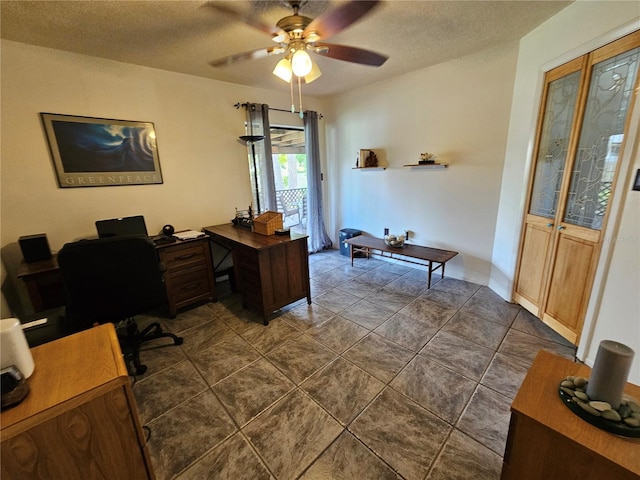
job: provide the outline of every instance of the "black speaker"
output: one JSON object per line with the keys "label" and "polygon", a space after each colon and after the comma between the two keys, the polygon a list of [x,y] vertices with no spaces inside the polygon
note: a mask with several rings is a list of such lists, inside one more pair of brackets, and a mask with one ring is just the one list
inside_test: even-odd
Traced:
{"label": "black speaker", "polygon": [[32,263],[49,259],[52,257],[46,234],[37,234],[19,237],[19,243],[25,262]]}

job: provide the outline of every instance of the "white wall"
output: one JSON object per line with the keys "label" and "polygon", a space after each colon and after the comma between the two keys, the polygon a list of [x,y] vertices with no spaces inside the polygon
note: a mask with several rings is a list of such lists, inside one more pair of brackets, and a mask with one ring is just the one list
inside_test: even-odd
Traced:
{"label": "white wall", "polygon": [[[158,233],[164,224],[171,223],[178,229],[194,229],[230,221],[237,207],[245,209],[251,200],[246,148],[237,141],[237,137],[244,134],[244,110],[233,108],[236,102],[258,102],[281,108],[289,106],[289,88],[283,83],[282,92],[268,91],[6,41],[2,41],[1,138],[1,244],[4,265],[10,277],[21,257],[16,241],[22,235],[46,233],[52,250],[57,250],[67,241],[95,235],[94,220],[138,214],[144,215],[150,233]],[[39,115],[43,112],[154,122],[164,183],[160,185],[78,188],[59,188]],[[300,118],[291,114],[277,114],[274,119],[280,124],[299,125]],[[304,97],[305,108],[323,111],[321,100]],[[2,317],[9,315],[4,304]]]}
{"label": "white wall", "polygon": [[[515,72],[517,45],[511,44],[429,68],[332,98],[329,118],[326,122],[328,187],[331,205],[339,206],[330,234],[335,237],[340,228],[355,228],[381,237],[386,226],[393,233],[409,229],[415,243],[461,252],[447,266],[447,275],[484,284],[488,283],[513,84]],[[387,169],[370,171],[353,169],[359,149],[372,149]],[[421,151],[435,153],[438,161],[451,164],[447,170],[429,170],[402,166],[418,162]]]}
{"label": "white wall", "polygon": [[[531,162],[531,155],[544,72],[640,28],[640,5],[636,2],[603,2],[577,1],[546,22],[521,40],[513,96],[513,100],[493,251],[490,287],[505,298],[511,297],[521,225]],[[618,189],[612,203],[611,220],[604,237],[623,240],[605,243],[577,356],[589,365],[593,364],[600,340],[607,338],[619,341],[634,348],[636,355],[630,378],[634,383],[640,383],[640,303],[638,299],[638,268],[640,252],[638,230],[638,192],[631,192],[628,186],[632,168],[637,168],[637,124],[637,119],[630,130],[629,144],[622,162],[622,188]],[[638,116],[640,102],[636,101],[634,116]],[[634,151],[635,161],[631,158]]]}

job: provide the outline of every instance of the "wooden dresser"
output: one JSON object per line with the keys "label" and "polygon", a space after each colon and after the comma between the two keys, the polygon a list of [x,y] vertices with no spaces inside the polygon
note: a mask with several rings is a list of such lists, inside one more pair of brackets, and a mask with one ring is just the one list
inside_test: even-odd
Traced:
{"label": "wooden dresser", "polygon": [[172,317],[176,316],[179,309],[204,301],[216,301],[214,277],[208,238],[202,237],[197,239],[185,240],[174,243],[156,246],[160,260],[166,267],[164,274],[165,285],[167,293],[169,312]]}
{"label": "wooden dresser", "polygon": [[126,368],[113,324],[105,324],[31,349],[35,365],[35,371],[28,380],[30,392],[20,404],[1,413],[1,451],[0,476],[3,480],[24,479],[155,479]]}
{"label": "wooden dresser", "polygon": [[232,252],[236,285],[241,293],[244,306],[253,308],[261,314],[265,325],[267,325],[269,315],[280,308],[305,297],[311,305],[309,277],[307,236],[293,233],[289,236],[262,235],[242,227],[236,227],[230,224],[204,227],[204,231],[210,236],[212,241]]}
{"label": "wooden dresser", "polygon": [[[511,406],[511,419],[501,478],[503,480],[636,480],[640,479],[640,438],[621,437],[597,428],[576,415],[564,405],[558,394],[559,383],[568,375],[590,377],[590,368],[546,351],[540,351],[537,356]],[[640,400],[640,387],[628,383],[625,393]]]}

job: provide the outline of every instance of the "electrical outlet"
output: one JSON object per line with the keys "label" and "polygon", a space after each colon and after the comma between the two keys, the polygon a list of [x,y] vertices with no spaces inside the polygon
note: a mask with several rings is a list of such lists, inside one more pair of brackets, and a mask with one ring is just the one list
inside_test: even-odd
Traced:
{"label": "electrical outlet", "polygon": [[384,235],[388,235],[389,233],[389,228],[385,227],[384,230]]}
{"label": "electrical outlet", "polygon": [[405,241],[408,240],[409,240],[410,230],[406,229],[404,231],[405,237]]}

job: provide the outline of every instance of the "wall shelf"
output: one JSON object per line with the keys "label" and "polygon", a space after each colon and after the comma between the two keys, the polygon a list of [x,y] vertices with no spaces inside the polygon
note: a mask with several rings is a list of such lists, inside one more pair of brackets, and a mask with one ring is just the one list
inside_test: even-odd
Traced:
{"label": "wall shelf", "polygon": [[379,166],[377,167],[354,167],[351,169],[358,170],[386,170],[387,167],[383,166]]}
{"label": "wall shelf", "polygon": [[406,167],[415,168],[436,169],[444,169],[448,167],[448,164],[444,163],[423,164],[419,164],[418,163],[414,164],[406,164],[402,166]]}

